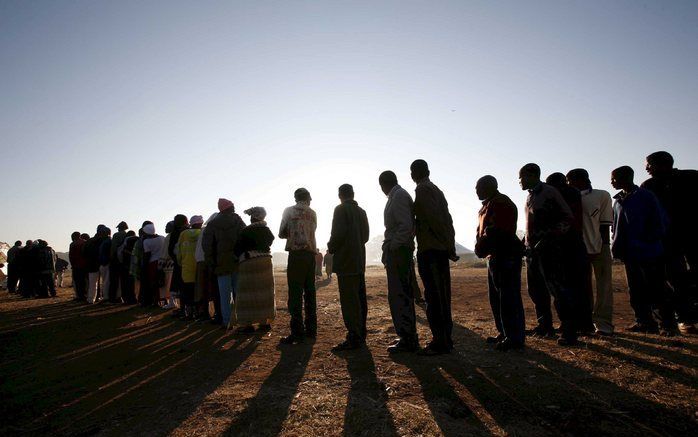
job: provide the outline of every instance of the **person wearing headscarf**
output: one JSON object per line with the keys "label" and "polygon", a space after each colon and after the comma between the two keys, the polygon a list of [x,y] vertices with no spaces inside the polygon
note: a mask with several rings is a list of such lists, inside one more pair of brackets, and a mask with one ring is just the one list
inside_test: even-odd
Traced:
{"label": "person wearing headscarf", "polygon": [[276,313],[275,304],[275,290],[271,250],[271,245],[274,239],[274,235],[267,226],[265,209],[261,207],[254,207],[244,211],[251,219],[251,224],[244,228],[241,232],[234,249],[235,255],[239,259],[238,286],[234,317],[242,332],[249,332],[254,331],[253,324],[258,324],[260,329],[269,329]]}
{"label": "person wearing headscarf", "polygon": [[217,279],[219,289],[222,325],[227,327],[231,319],[231,304],[235,298],[237,288],[238,268],[238,260],[234,253],[234,248],[240,233],[245,226],[243,220],[236,214],[233,202],[227,199],[220,198],[218,202],[219,213],[208,225],[206,231],[203,235],[202,245],[207,263],[213,269]]}
{"label": "person wearing headscarf", "polygon": [[195,256],[196,247],[203,223],[203,217],[199,215],[193,215],[190,220],[190,228],[185,230],[180,233],[178,242],[176,246],[177,263],[181,272],[181,284],[180,293],[182,305],[184,309],[183,320],[193,320],[195,317],[195,300],[194,296],[195,292],[197,262]]}

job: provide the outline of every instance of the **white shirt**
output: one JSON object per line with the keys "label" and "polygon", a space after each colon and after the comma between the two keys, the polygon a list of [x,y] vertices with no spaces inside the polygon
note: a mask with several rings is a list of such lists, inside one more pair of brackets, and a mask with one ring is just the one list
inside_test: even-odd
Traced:
{"label": "white shirt", "polygon": [[150,262],[159,260],[160,256],[162,250],[165,245],[165,237],[157,235],[157,236],[143,240],[143,253],[151,253]]}
{"label": "white shirt", "polygon": [[601,225],[612,225],[613,221],[613,213],[612,202],[610,194],[604,190],[591,189],[581,191],[581,197],[583,212],[583,235],[588,254],[596,254],[601,253],[603,244],[600,229]]}

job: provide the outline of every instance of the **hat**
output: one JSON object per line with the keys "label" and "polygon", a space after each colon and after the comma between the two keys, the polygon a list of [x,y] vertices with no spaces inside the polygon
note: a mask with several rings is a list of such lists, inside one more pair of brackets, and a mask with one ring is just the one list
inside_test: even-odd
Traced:
{"label": "hat", "polygon": [[257,221],[263,221],[267,215],[266,210],[262,207],[257,206],[248,209],[244,211],[244,213],[251,216],[251,218]]}
{"label": "hat", "polygon": [[117,229],[124,229],[124,230],[129,228],[126,222],[124,221],[122,221],[117,225]]}
{"label": "hat", "polygon": [[221,198],[219,198],[218,203],[218,208],[221,212],[235,206],[234,205],[233,202],[227,199]]}
{"label": "hat", "polygon": [[190,218],[189,222],[191,226],[192,225],[203,224],[203,217],[200,215],[194,215]]}
{"label": "hat", "polygon": [[154,235],[155,233],[155,228],[153,224],[147,224],[147,225],[143,227],[143,232],[148,235]]}
{"label": "hat", "polygon": [[302,187],[297,189],[294,193],[294,198],[298,201],[308,201],[312,200],[309,191],[305,188]]}

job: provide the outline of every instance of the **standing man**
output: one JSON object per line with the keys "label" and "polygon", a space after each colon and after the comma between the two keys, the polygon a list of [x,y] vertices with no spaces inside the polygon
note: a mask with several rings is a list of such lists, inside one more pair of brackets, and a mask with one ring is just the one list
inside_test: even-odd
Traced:
{"label": "standing man", "polygon": [[538,325],[534,330],[534,335],[549,337],[554,336],[550,303],[550,295],[552,295],[561,325],[562,334],[557,343],[564,346],[577,344],[577,329],[576,324],[574,282],[575,275],[565,249],[569,233],[574,219],[571,210],[557,189],[540,181],[540,168],[537,164],[529,163],[522,167],[519,173],[520,187],[529,192],[526,203],[526,247],[529,257],[527,261],[528,271],[528,290],[535,307]]}
{"label": "standing man", "polygon": [[323,261],[324,267],[325,265],[325,270],[327,277],[327,279],[331,281],[333,272],[333,255],[328,251],[327,251],[324,256]]}
{"label": "standing man", "polygon": [[[288,307],[291,318],[291,334],[281,339],[281,344],[291,344],[303,342],[304,336],[314,339],[317,334],[317,311],[315,283],[314,279],[316,243],[315,234],[317,223],[316,212],[309,207],[312,199],[307,189],[299,187],[294,193],[296,204],[284,210],[280,226],[279,237],[287,240],[285,248],[289,253],[287,270],[288,290]],[[303,307],[305,307],[305,326],[303,320]]]}
{"label": "standing man", "polygon": [[231,303],[235,298],[237,287],[238,260],[234,253],[234,248],[241,231],[246,225],[236,212],[233,202],[227,199],[219,198],[218,203],[219,213],[208,224],[202,238],[202,246],[206,262],[217,278],[218,287],[220,296],[221,316],[222,327],[228,327],[231,319]]}
{"label": "standing man", "polygon": [[[636,323],[628,329],[633,332],[656,333],[666,336],[674,336],[678,331],[673,309],[671,291],[667,285],[663,255],[664,251],[662,242],[666,234],[668,222],[665,212],[653,193],[634,184],[634,171],[628,166],[623,166],[613,170],[611,181],[613,187],[621,191],[615,195],[613,233],[611,248],[613,256],[624,262],[628,284],[631,305],[635,313]],[[661,323],[661,331],[653,317],[653,309],[656,309]]]}
{"label": "standing man", "polygon": [[100,269],[100,250],[104,242],[109,239],[108,228],[101,223],[97,228],[96,234],[85,243],[83,250],[86,261],[88,276],[88,291],[87,302],[93,304],[97,302],[100,289],[104,290],[105,286],[108,285],[108,278],[104,275],[108,274],[108,270]]}
{"label": "standing man", "polygon": [[367,303],[365,277],[366,254],[365,245],[369,238],[369,226],[366,213],[354,199],[353,187],[348,184],[342,184],[337,191],[341,204],[335,208],[332,223],[331,236],[327,246],[330,253],[335,257],[334,266],[338,279],[338,285],[342,315],[347,332],[346,340],[334,347],[332,351],[339,351],[357,349],[365,344],[366,336]]}
{"label": "standing man", "polygon": [[323,256],[319,249],[317,249],[315,257],[315,275],[317,279],[321,279],[322,278]]}
{"label": "standing man", "polygon": [[56,257],[55,252],[48,244],[45,240],[38,240],[37,256],[38,268],[39,293],[39,297],[45,298],[50,296],[56,298],[55,269]]}
{"label": "standing man", "polygon": [[[585,295],[591,296],[593,308],[592,316],[596,335],[613,335],[614,327],[612,322],[613,304],[612,275],[612,258],[610,248],[610,229],[613,222],[613,213],[612,202],[609,192],[592,188],[588,172],[584,169],[579,168],[568,171],[566,178],[570,186],[580,191],[582,206],[582,221],[583,239],[586,249],[588,264],[585,270],[587,274],[584,281]],[[592,269],[596,286],[596,295],[594,300],[592,274]]]}
{"label": "standing man", "polygon": [[22,241],[16,241],[13,247],[8,250],[7,254],[8,290],[9,293],[17,293],[17,285],[19,278],[19,270],[17,260],[17,254],[21,251],[22,247]]}
{"label": "standing man", "polygon": [[698,230],[695,225],[698,209],[696,202],[692,200],[698,190],[698,170],[681,170],[674,168],[674,158],[667,152],[661,151],[650,154],[646,159],[646,169],[651,178],[642,183],[642,187],[654,193],[668,215],[669,225],[664,242],[666,268],[669,282],[674,290],[676,300],[675,304],[680,330],[687,334],[698,334],[696,327],[698,320]]}
{"label": "standing man", "polygon": [[113,236],[111,240],[109,268],[109,288],[110,286],[109,292],[110,302],[116,303],[122,300],[124,284],[124,279],[121,273],[122,271],[122,267],[118,257],[118,250],[122,245],[126,238],[128,227],[127,222],[121,221],[117,226],[117,231]]}
{"label": "standing man", "polygon": [[410,167],[412,180],[416,183],[414,208],[418,249],[417,255],[419,272],[425,287],[426,312],[433,338],[420,353],[427,356],[448,353],[453,349],[452,332],[450,260],[455,261],[459,260],[455,248],[455,233],[447,202],[443,193],[429,178],[430,172],[426,161],[420,159],[414,161]]}
{"label": "standing man", "polygon": [[414,273],[414,267],[412,255],[414,250],[414,232],[415,228],[413,200],[407,191],[400,186],[394,171],[384,171],[379,177],[379,184],[383,193],[388,197],[384,211],[384,222],[385,228],[382,260],[386,270],[388,286],[388,299],[393,323],[398,339],[388,347],[388,352],[393,353],[418,351],[419,347],[416,325],[416,317],[412,282]]}
{"label": "standing man", "polygon": [[84,248],[86,241],[82,237],[80,233],[76,231],[71,234],[71,239],[72,241],[69,247],[69,259],[71,266],[71,272],[76,301],[85,301],[87,296],[87,285],[88,281],[87,262],[84,253]]}
{"label": "standing man", "polygon": [[488,276],[489,298],[494,317],[498,335],[487,339],[487,343],[496,343],[497,350],[523,349],[525,340],[525,324],[524,311],[521,296],[521,276],[523,245],[516,235],[518,212],[516,207],[509,197],[499,192],[497,180],[493,176],[487,175],[479,179],[476,185],[476,192],[483,205],[479,212],[479,219],[476,238],[475,253],[479,258],[488,258]]}

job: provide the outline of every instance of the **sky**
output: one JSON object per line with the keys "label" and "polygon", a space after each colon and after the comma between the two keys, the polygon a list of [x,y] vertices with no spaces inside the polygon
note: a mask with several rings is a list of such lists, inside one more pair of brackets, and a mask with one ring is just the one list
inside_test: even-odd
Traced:
{"label": "sky", "polygon": [[[302,185],[310,190],[318,217],[317,244],[326,246],[339,184],[352,183],[358,202],[368,213],[372,236],[382,234],[385,198],[376,181],[381,170],[395,170],[401,185],[413,193],[408,167],[415,158],[428,160],[434,181],[447,196],[459,243],[472,248],[480,203],[473,190],[478,177],[491,173],[519,207],[519,228],[524,228],[522,213],[526,195],[518,185],[518,169],[527,162],[537,162],[545,174],[581,167],[589,170],[594,187],[610,191],[610,171],[623,164],[634,167],[638,181],[645,180],[644,156],[659,149],[671,152],[680,168],[698,168],[698,2],[694,1],[277,1],[0,1],[0,149],[3,181],[0,193],[0,242],[44,238],[58,251],[67,251],[72,230],[93,234],[101,222],[113,229],[123,219],[136,230],[143,220],[153,220],[159,233],[176,213],[211,215],[220,196],[233,200],[239,213],[250,206],[265,206],[271,230],[277,231],[283,209],[293,204],[293,191]],[[273,251],[283,250],[283,241],[276,240]]]}

